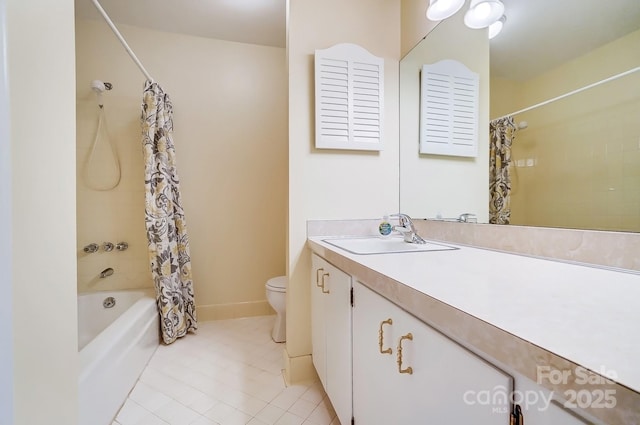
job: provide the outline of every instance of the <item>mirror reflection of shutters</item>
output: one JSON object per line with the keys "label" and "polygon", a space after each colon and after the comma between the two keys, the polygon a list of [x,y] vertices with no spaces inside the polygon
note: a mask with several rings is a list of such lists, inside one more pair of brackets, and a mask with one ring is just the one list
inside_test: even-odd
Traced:
{"label": "mirror reflection of shutters", "polygon": [[423,65],[421,73],[420,114],[420,153],[474,157],[477,156],[479,76],[459,62],[451,60],[444,60],[431,65]]}
{"label": "mirror reflection of shutters", "polygon": [[315,58],[316,130],[315,148],[369,150],[382,150],[382,129],[384,105],[383,87],[384,79],[384,61],[380,58],[376,57],[357,45],[344,43],[316,52]]}

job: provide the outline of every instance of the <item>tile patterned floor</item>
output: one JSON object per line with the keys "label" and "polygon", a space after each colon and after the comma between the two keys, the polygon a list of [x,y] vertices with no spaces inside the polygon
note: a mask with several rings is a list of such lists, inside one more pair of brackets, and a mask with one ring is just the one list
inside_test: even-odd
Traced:
{"label": "tile patterned floor", "polygon": [[121,409],[112,425],[317,425],[340,425],[333,409],[319,381],[312,381],[286,386],[281,372],[283,344],[274,343],[269,335],[276,316],[262,316],[258,317],[214,321],[200,323],[197,335],[190,335],[168,346],[161,345],[152,358]]}

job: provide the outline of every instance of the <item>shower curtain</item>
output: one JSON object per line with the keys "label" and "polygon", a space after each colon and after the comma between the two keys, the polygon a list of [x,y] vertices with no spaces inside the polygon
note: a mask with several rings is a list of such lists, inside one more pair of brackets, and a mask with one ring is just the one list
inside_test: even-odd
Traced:
{"label": "shower curtain", "polygon": [[155,284],[157,304],[160,316],[162,338],[165,344],[170,344],[190,331],[196,331],[197,325],[189,248],[185,216],[181,203],[173,140],[172,104],[168,96],[157,83],[147,81],[144,87],[142,111],[143,147],[145,166],[145,219],[152,276]]}
{"label": "shower curtain", "polygon": [[511,181],[510,176],[511,150],[512,143],[515,135],[516,127],[513,117],[505,117],[490,122],[490,174],[489,189],[490,193],[489,222],[493,224],[510,224],[510,205]]}

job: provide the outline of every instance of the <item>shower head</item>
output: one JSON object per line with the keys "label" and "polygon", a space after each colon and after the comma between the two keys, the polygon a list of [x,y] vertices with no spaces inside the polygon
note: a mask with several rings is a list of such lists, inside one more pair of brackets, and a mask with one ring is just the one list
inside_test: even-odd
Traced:
{"label": "shower head", "polygon": [[528,128],[528,122],[526,121],[521,121],[518,125],[518,129],[523,130],[527,128]]}
{"label": "shower head", "polygon": [[91,84],[91,86],[92,90],[98,94],[99,94],[105,91],[106,87],[102,81],[98,80],[93,80]]}
{"label": "shower head", "polygon": [[91,88],[96,94],[99,107],[102,108],[103,106],[102,97],[102,93],[106,90],[111,90],[113,86],[112,85],[111,83],[100,81],[102,80],[93,80],[91,84]]}
{"label": "shower head", "polygon": [[111,90],[113,86],[112,85],[111,83],[100,81],[102,80],[93,80],[91,84],[91,86],[92,90],[96,92],[98,94],[103,92],[106,90]]}

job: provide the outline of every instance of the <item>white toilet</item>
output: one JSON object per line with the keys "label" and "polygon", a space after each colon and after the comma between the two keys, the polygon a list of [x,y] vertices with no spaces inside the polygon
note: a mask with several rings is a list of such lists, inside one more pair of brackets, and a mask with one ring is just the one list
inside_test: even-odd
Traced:
{"label": "white toilet", "polygon": [[269,303],[276,312],[277,315],[272,333],[272,339],[276,342],[285,342],[286,338],[286,312],[285,308],[286,304],[286,292],[287,280],[286,276],[277,276],[266,281],[266,296]]}

